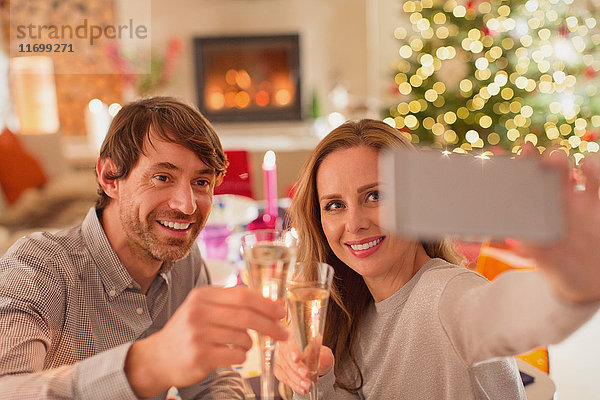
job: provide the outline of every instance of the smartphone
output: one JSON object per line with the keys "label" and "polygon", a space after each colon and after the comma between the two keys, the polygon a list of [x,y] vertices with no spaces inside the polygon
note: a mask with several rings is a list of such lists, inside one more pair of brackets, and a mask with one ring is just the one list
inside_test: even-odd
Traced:
{"label": "smartphone", "polygon": [[535,242],[550,242],[561,238],[564,230],[562,183],[558,171],[542,165],[540,160],[535,158],[512,158],[505,156],[476,157],[471,155],[425,150],[416,151],[407,149],[383,152],[380,157],[379,172],[382,191],[381,221],[383,227],[400,235],[423,240],[434,240],[452,236],[467,240],[499,240],[510,238]]}

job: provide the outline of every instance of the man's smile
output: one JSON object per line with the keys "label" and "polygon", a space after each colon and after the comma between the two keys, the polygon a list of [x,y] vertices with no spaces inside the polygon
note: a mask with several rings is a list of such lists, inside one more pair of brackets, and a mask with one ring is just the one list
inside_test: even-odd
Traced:
{"label": "man's smile", "polygon": [[165,227],[178,231],[184,231],[188,229],[192,224],[188,222],[178,222],[162,220],[159,220],[158,223]]}

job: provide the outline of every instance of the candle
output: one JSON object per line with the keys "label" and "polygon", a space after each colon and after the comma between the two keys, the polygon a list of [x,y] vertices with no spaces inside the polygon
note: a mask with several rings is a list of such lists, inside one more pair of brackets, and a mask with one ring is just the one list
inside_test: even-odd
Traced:
{"label": "candle", "polygon": [[276,154],[271,149],[265,153],[265,154],[262,166],[263,174],[263,181],[265,204],[265,214],[274,219],[278,217],[277,192]]}

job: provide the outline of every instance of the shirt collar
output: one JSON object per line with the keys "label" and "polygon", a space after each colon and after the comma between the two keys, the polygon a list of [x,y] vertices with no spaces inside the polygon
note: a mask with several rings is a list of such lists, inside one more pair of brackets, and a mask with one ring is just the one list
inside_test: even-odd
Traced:
{"label": "shirt collar", "polygon": [[175,263],[170,261],[165,261],[161,267],[158,274],[161,278],[162,277],[167,285],[170,285],[171,279],[171,271]]}
{"label": "shirt collar", "polygon": [[129,286],[134,287],[138,287],[112,248],[100,223],[95,207],[92,207],[89,211],[82,224],[82,234],[87,247],[91,255],[97,266],[105,291],[110,298],[116,297]]}

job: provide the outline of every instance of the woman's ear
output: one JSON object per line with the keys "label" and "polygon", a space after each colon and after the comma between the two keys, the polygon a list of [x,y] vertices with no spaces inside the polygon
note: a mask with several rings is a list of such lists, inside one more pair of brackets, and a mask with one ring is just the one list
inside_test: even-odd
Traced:
{"label": "woman's ear", "polygon": [[110,158],[103,159],[99,158],[96,165],[96,171],[99,183],[103,190],[105,194],[111,198],[115,198],[118,197],[118,180],[109,178],[109,177],[113,175],[116,170],[116,168],[114,164]]}

